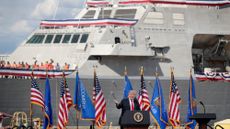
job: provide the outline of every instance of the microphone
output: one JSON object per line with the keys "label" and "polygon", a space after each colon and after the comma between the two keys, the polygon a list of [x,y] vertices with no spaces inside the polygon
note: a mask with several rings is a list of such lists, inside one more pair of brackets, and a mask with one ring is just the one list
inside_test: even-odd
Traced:
{"label": "microphone", "polygon": [[204,103],[201,101],[198,102],[202,105],[204,113],[205,115],[206,113],[206,111]]}

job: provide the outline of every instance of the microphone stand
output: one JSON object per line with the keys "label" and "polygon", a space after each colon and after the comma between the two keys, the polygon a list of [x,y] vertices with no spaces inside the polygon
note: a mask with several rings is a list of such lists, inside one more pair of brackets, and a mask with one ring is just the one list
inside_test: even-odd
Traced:
{"label": "microphone stand", "polygon": [[202,105],[204,113],[205,115],[206,113],[206,109],[204,103],[201,101],[198,102]]}

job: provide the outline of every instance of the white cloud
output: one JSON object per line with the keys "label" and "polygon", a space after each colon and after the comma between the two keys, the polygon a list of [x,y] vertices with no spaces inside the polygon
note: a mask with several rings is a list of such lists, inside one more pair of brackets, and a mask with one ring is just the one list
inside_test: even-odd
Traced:
{"label": "white cloud", "polygon": [[63,3],[63,6],[68,7],[77,7],[82,6],[82,3],[86,0],[63,0],[65,1],[60,1],[62,5]]}
{"label": "white cloud", "polygon": [[63,1],[64,3],[74,5],[80,2],[80,0],[67,0]]}
{"label": "white cloud", "polygon": [[32,16],[37,18],[39,19],[49,17],[53,15],[54,15],[55,11],[57,7],[58,1],[56,0],[45,0],[43,1],[37,5],[32,13]]}
{"label": "white cloud", "polygon": [[10,27],[10,30],[13,32],[30,32],[32,29],[29,25],[27,21],[25,20],[20,20],[18,21]]}

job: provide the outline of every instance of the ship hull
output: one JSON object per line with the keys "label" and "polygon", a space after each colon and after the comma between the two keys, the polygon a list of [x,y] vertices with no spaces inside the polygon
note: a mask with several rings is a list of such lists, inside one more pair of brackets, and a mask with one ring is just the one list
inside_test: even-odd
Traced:
{"label": "ship hull", "polygon": [[[222,120],[230,117],[230,101],[229,96],[230,92],[229,83],[220,81],[221,82],[213,82],[209,81],[203,82],[195,81],[196,87],[196,94],[197,98],[198,112],[203,112],[202,106],[198,104],[200,100],[206,105],[206,109],[207,113],[216,113],[217,117],[216,121]],[[30,91],[30,87],[31,83],[29,79],[0,79],[0,89],[1,93],[0,102],[0,111],[12,114],[15,112],[21,111],[26,112],[29,118]],[[118,125],[118,119],[120,115],[120,110],[116,109],[115,105],[110,94],[112,90],[115,92],[115,96],[120,100],[122,99],[123,93],[124,80],[122,78],[118,79],[99,79],[106,99],[107,107],[107,126],[113,121],[113,125]],[[181,123],[184,124],[185,122],[187,110],[188,88],[188,79],[177,79],[176,81],[181,94],[182,100],[180,108],[181,116]],[[56,125],[58,110],[60,84],[61,79],[60,78],[56,79],[50,79],[51,86],[52,102],[53,109],[54,119],[55,126]],[[161,79],[162,86],[166,104],[168,105],[169,97],[169,79]],[[93,80],[92,78],[82,78],[83,81],[86,87],[89,94],[92,94]],[[152,97],[153,90],[154,78],[147,78],[146,83],[150,98]],[[70,120],[69,125],[73,126],[77,125],[76,115],[76,111],[72,108],[70,112]],[[42,111],[37,106],[33,106],[33,117],[39,117],[43,119]],[[75,78],[70,78],[67,80],[73,97],[73,95],[75,84]],[[134,89],[139,90],[139,79],[135,78],[131,79]],[[42,92],[44,92],[45,80],[39,80],[39,85],[41,88]],[[78,125],[90,125],[92,121],[84,121],[80,120]],[[4,125],[9,124],[10,120],[4,121]],[[114,82],[118,85],[114,87]],[[153,121],[150,122],[154,125]]]}

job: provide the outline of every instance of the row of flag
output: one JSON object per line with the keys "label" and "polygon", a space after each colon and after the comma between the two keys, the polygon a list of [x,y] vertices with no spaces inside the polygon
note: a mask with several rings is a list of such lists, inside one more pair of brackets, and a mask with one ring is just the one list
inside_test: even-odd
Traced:
{"label": "row of flag", "polygon": [[[181,100],[181,96],[180,95],[179,90],[175,81],[174,76],[173,69],[171,72],[170,88],[169,97],[169,102],[168,111],[167,113],[166,106],[164,100],[163,92],[161,84],[159,79],[156,75],[155,85],[154,83],[153,93],[151,101],[149,101],[148,91],[146,88],[144,79],[143,74],[143,69],[142,67],[141,74],[141,89],[139,90],[138,99],[140,105],[140,109],[143,111],[150,111],[151,115],[156,123],[159,128],[160,126],[160,129],[164,129],[170,124],[174,127],[179,127],[180,125],[180,112],[179,108]],[[188,109],[187,113],[186,122],[185,124],[187,128],[194,129],[195,129],[196,125],[197,125],[196,121],[192,120],[189,119],[189,117],[195,114],[196,114],[197,110],[196,103],[195,99],[196,99],[195,91],[195,87],[192,75],[190,74],[189,86],[188,91]],[[124,94],[124,98],[127,97],[130,90],[133,90],[132,85],[129,79],[128,80],[127,72],[125,72],[125,83]]]}
{"label": "row of flag", "polygon": [[[72,99],[69,88],[68,87],[67,82],[64,76],[61,82],[60,86],[60,96],[59,107],[57,128],[62,129],[66,128],[67,125],[69,120],[69,111],[72,106],[76,109],[76,110],[81,112],[81,117],[82,119],[91,120],[99,127],[105,126],[106,122],[106,102],[100,84],[99,80],[96,74],[96,72],[94,72],[94,77],[93,98],[91,102],[91,100],[84,85],[79,77],[78,73],[77,71],[76,78],[76,83],[74,93],[74,99]],[[51,94],[50,85],[48,77],[46,78],[45,89],[45,96],[43,96],[43,95],[39,88],[38,84],[32,75],[31,88],[31,104],[34,104],[39,106],[43,109],[44,113],[44,120],[43,129],[48,129],[52,127],[53,125],[52,105],[51,104]]]}
{"label": "row of flag", "polygon": [[[86,120],[91,120],[99,127],[103,127],[106,123],[106,103],[104,95],[98,78],[94,70],[94,83],[93,87],[92,100],[90,97],[84,85],[79,76],[78,71],[76,74],[76,80],[73,101],[64,75],[60,85],[61,87],[59,106],[58,121],[57,128],[62,129],[66,127],[68,123],[68,117],[69,109],[73,106],[77,111],[81,113],[81,119]],[[169,99],[170,97],[168,112],[167,112],[165,103],[161,84],[159,79],[157,76],[156,78],[153,90],[152,100],[150,101],[147,88],[145,84],[144,75],[144,71],[141,67],[141,80],[140,89],[138,93],[138,101],[140,105],[140,109],[143,111],[150,111],[154,119],[157,124],[161,129],[165,129],[170,123],[174,127],[180,126],[180,113],[179,108],[181,100],[180,94],[174,78],[174,74],[172,70],[171,74],[170,89]],[[39,89],[38,85],[35,79],[32,76],[31,97],[31,104],[35,104],[43,108],[45,116],[44,122],[43,129],[47,129],[52,127],[53,123],[52,115],[51,94],[49,80],[50,79],[46,78],[45,98]],[[186,126],[192,129],[194,129],[197,123],[193,120],[191,120],[188,118],[196,113],[196,104],[195,99],[196,99],[194,82],[191,73],[190,76],[188,94],[188,109],[186,122]],[[129,90],[133,90],[131,82],[128,77],[126,69],[125,71],[125,84],[123,93],[125,98],[128,97]]]}

